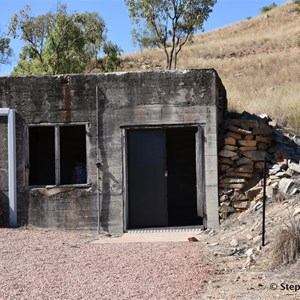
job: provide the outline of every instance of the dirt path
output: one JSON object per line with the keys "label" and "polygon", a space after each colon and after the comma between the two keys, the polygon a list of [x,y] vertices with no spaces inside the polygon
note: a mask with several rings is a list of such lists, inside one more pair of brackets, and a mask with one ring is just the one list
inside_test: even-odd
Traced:
{"label": "dirt path", "polygon": [[0,300],[37,299],[111,299],[192,299],[200,296],[214,272],[212,268],[207,264],[203,255],[203,244],[198,242],[156,243],[98,244],[91,243],[98,237],[94,234],[49,232],[29,229],[0,229]]}

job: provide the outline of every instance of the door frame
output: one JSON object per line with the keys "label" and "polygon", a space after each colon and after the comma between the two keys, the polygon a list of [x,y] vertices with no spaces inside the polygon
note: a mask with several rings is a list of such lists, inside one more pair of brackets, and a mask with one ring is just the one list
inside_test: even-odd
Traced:
{"label": "door frame", "polygon": [[204,134],[205,123],[193,123],[191,124],[178,124],[156,125],[140,125],[124,126],[120,126],[121,132],[122,156],[122,169],[123,201],[123,231],[126,232],[130,229],[129,226],[129,206],[128,183],[128,156],[127,133],[130,130],[138,130],[157,129],[180,128],[197,127],[198,129],[195,135],[195,140],[196,170],[196,182],[197,204],[197,212],[198,216],[202,217],[203,221],[203,225],[205,226],[207,217],[206,215],[205,184],[205,166],[204,145],[205,141]]}

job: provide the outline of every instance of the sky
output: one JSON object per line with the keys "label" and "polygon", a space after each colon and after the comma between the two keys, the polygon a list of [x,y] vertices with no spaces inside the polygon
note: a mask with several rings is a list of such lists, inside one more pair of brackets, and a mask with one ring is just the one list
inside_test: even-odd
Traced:
{"label": "sky", "polygon": [[[127,8],[124,3],[124,0],[62,0],[61,2],[67,5],[69,13],[75,12],[98,12],[100,16],[104,19],[108,31],[107,35],[110,40],[120,46],[125,54],[139,50],[138,48],[133,46],[131,35],[132,25],[129,18]],[[206,32],[244,20],[249,17],[254,17],[260,14],[260,10],[263,6],[267,6],[274,2],[279,5],[290,1],[286,0],[218,0],[209,18],[204,24],[203,28],[205,33]],[[56,0],[0,0],[0,27],[2,32],[6,32],[11,16],[27,5],[31,5],[32,13],[37,16],[51,11],[55,11],[58,1]],[[11,46],[14,51],[14,55],[11,65],[0,65],[0,76],[4,76],[9,75],[13,68],[17,63],[19,55],[22,45],[19,41],[13,40]]]}

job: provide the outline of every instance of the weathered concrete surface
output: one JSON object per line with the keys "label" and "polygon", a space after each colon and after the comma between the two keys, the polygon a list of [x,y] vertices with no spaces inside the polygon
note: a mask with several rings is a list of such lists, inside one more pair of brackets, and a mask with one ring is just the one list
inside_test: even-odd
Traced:
{"label": "weathered concrete surface", "polygon": [[[133,126],[199,124],[204,131],[205,200],[205,218],[208,226],[218,226],[218,183],[217,160],[218,129],[227,106],[226,92],[216,72],[212,69],[204,70],[173,71],[163,72],[111,73],[106,74],[29,77],[0,77],[0,107],[16,108],[17,112],[17,151],[19,224],[28,224],[41,227],[88,230],[94,230],[99,226],[102,231],[123,232],[123,220],[126,203],[124,196],[124,186],[122,149],[122,128]],[[26,136],[27,125],[40,124],[77,124],[86,123],[88,185],[81,187],[70,187],[67,191],[61,187],[56,187],[54,193],[51,188],[41,187],[35,188],[28,186],[28,175],[29,165],[27,157],[28,143]],[[5,158],[5,146],[1,145],[1,176],[0,187],[1,193],[5,194],[7,189]],[[6,201],[1,195],[1,205],[5,206]],[[99,196],[96,192],[99,185]],[[97,182],[98,171],[100,180]],[[2,136],[2,122],[0,128]]]}

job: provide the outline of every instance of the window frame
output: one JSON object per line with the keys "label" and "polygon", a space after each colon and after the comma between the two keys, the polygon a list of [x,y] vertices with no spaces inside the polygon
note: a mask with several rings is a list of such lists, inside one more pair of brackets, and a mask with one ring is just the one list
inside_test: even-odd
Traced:
{"label": "window frame", "polygon": [[[88,167],[87,170],[87,183],[77,184],[72,183],[68,184],[61,184],[61,177],[60,166],[61,162],[60,157],[60,127],[69,126],[85,126],[85,132],[86,132],[85,136],[86,140],[85,145],[86,166],[88,163],[87,156],[87,141],[89,122],[78,122],[74,123],[50,123],[28,124],[25,128],[26,143],[25,154],[25,169],[26,185],[30,188],[43,187],[47,188],[64,187],[72,186],[73,187],[89,187],[92,185],[88,181]],[[29,156],[30,158],[29,139],[29,127],[54,127],[54,144],[55,158],[54,157],[55,164],[55,185],[30,185],[29,183],[30,161]]]}

